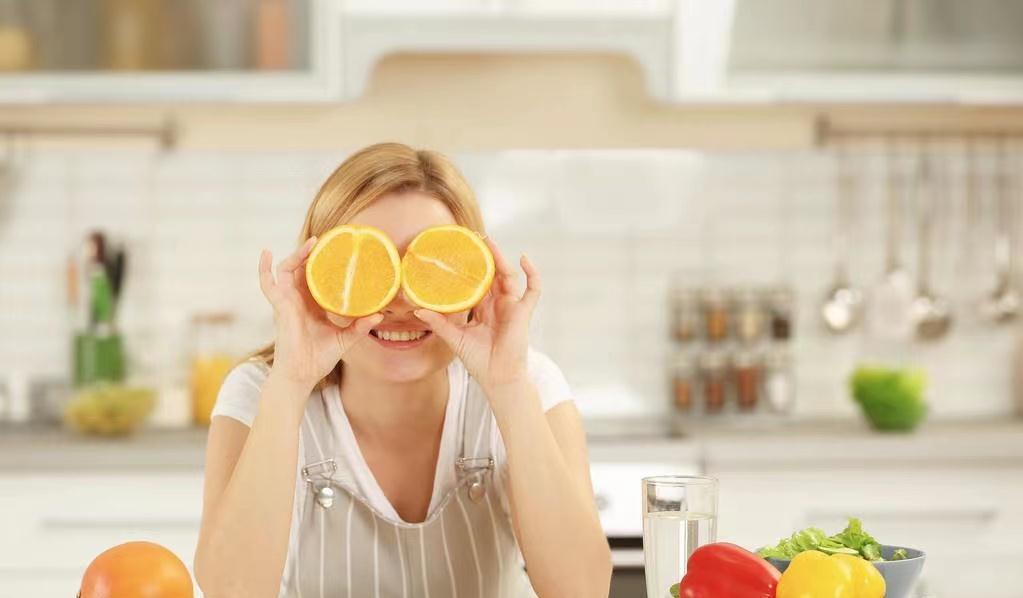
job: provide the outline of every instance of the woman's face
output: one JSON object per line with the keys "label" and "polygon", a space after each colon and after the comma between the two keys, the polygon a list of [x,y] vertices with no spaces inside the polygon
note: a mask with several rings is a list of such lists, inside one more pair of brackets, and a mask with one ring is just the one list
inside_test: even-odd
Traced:
{"label": "woman's face", "polygon": [[[374,378],[395,382],[408,382],[421,379],[448,365],[454,356],[443,340],[431,333],[426,325],[414,316],[417,307],[406,299],[402,290],[394,298],[380,313],[385,317],[372,331],[369,337],[351,348],[342,359],[346,368],[364,373]],[[352,218],[351,223],[373,226],[385,232],[403,255],[408,245],[418,233],[429,227],[455,223],[453,215],[441,201],[419,192],[383,195]],[[455,322],[466,323],[468,311],[446,316]],[[413,336],[422,335],[417,340],[399,340],[404,336],[397,333],[409,333]],[[327,318],[336,323],[337,317],[328,313]]]}

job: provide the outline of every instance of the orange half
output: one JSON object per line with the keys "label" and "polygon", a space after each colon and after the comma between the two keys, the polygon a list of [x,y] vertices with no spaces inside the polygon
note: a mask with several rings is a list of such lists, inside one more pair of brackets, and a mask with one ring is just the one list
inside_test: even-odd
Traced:
{"label": "orange half", "polygon": [[396,247],[383,231],[373,227],[361,225],[342,225],[327,232],[319,239],[309,255],[306,265],[306,278],[311,295],[321,307],[330,312],[346,317],[360,317],[376,313],[385,307],[396,295],[400,285],[400,261]]}
{"label": "orange half", "polygon": [[427,229],[417,235],[409,245],[401,262],[403,291],[408,299],[421,307],[442,313],[452,313],[466,310],[476,305],[486,294],[494,278],[495,264],[491,251],[479,234],[467,228],[455,225],[445,225]]}

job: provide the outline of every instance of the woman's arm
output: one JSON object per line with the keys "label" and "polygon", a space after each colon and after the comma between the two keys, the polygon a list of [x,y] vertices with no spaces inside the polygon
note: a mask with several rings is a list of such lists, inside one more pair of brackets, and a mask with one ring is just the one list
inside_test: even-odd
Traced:
{"label": "woman's arm", "polygon": [[484,390],[500,427],[508,457],[513,517],[517,535],[534,589],[543,598],[608,596],[611,570],[610,551],[598,519],[589,478],[585,439],[578,414],[571,405],[555,407],[545,416],[535,385],[530,380],[527,366],[529,321],[540,296],[539,272],[524,255],[519,262],[526,275],[526,290],[520,293],[516,280],[517,275],[493,241],[488,239],[497,272],[489,293],[475,309],[472,321],[463,325],[430,310],[418,310],[414,313],[452,348]]}
{"label": "woman's arm", "polygon": [[286,561],[296,479],[299,429],[307,400],[316,384],[333,370],[345,352],[368,335],[371,328],[383,318],[379,314],[341,322],[342,328],[331,323],[309,294],[304,273],[304,263],[315,242],[314,236],[278,265],[275,278],[271,270],[272,255],[264,250],[259,259],[260,288],[274,311],[276,330],[273,365],[260,391],[259,407],[250,431],[227,418],[215,417],[210,429],[202,522],[194,566],[197,580],[207,598],[259,598],[276,596]]}
{"label": "woman's arm", "polygon": [[578,412],[571,402],[562,403],[544,414],[536,389],[531,383],[518,383],[490,391],[496,417],[507,452],[512,514],[519,543],[533,587],[541,597],[592,597],[608,595],[612,568],[610,550],[600,524],[593,496],[584,432]]}
{"label": "woman's arm", "polygon": [[298,436],[303,400],[311,391],[271,372],[263,386],[259,407],[251,429],[229,417],[215,417],[212,423],[207,451],[202,525],[195,560],[196,577],[207,598],[276,597],[286,560],[296,479]]}

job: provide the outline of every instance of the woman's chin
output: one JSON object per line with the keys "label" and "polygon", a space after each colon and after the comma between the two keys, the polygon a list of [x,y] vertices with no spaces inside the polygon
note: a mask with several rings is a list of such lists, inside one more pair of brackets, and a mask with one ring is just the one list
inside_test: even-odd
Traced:
{"label": "woman's chin", "polygon": [[429,353],[416,351],[404,352],[396,354],[380,354],[374,350],[373,355],[363,355],[364,359],[359,359],[357,364],[350,364],[373,373],[373,378],[391,383],[399,384],[410,383],[425,379],[439,370],[445,368],[451,361],[452,356],[433,355]]}

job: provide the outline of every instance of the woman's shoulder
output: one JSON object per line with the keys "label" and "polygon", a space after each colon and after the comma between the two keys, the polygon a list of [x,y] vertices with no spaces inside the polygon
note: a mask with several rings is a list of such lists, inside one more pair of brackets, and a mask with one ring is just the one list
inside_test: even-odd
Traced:
{"label": "woman's shoulder", "polygon": [[213,417],[220,415],[231,417],[250,427],[258,409],[258,403],[262,387],[269,373],[269,367],[262,361],[251,359],[237,365],[229,371],[222,384],[212,413]]}
{"label": "woman's shoulder", "polygon": [[535,385],[545,412],[565,401],[569,401],[573,398],[571,388],[561,368],[547,355],[530,347],[527,359],[527,366],[531,382]]}
{"label": "woman's shoulder", "polygon": [[[527,356],[527,372],[530,380],[536,388],[541,400],[545,412],[562,402],[573,399],[572,392],[569,384],[563,372],[553,359],[544,353],[531,347]],[[470,384],[475,389],[482,392],[474,381]],[[460,372],[464,372],[464,367],[461,363],[457,363]]]}

